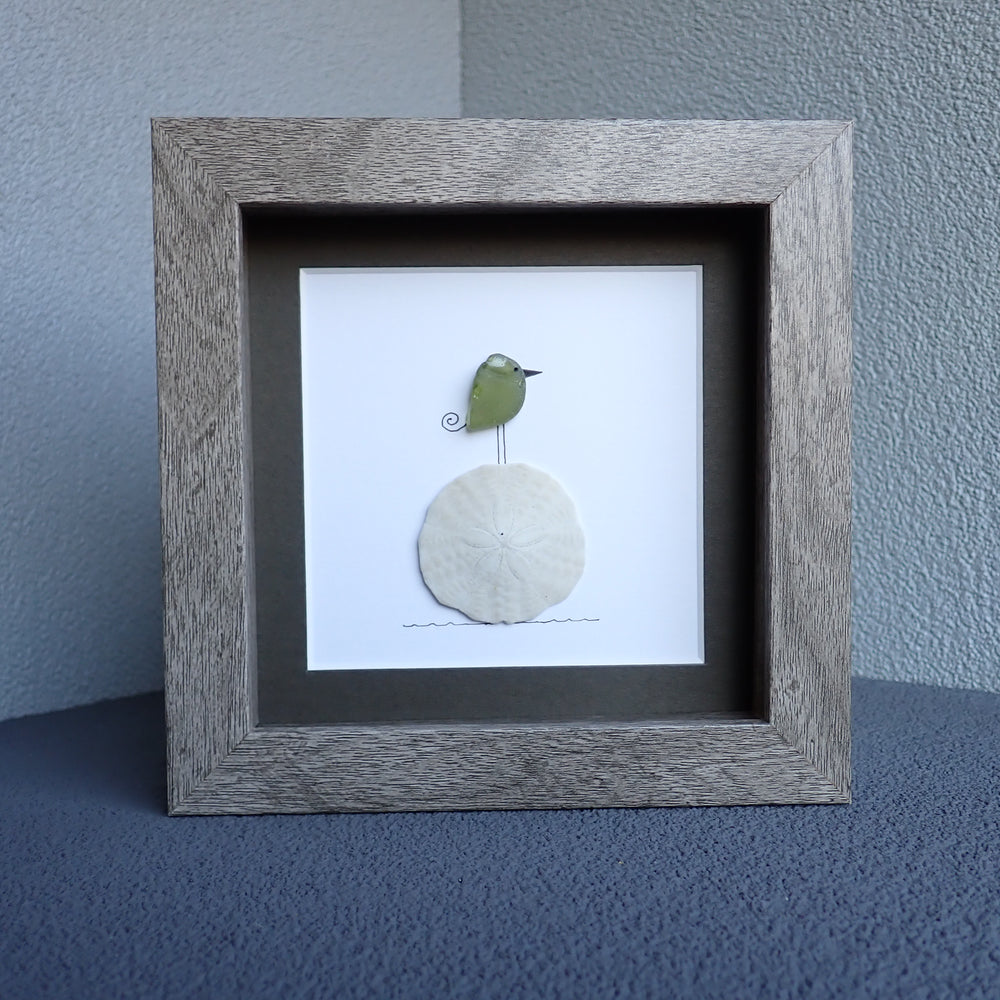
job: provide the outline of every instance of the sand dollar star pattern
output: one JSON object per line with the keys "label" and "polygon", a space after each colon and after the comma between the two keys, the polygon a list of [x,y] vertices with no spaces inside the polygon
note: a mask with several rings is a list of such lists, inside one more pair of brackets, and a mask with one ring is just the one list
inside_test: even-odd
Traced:
{"label": "sand dollar star pattern", "polygon": [[425,583],[441,604],[455,608],[474,620],[489,623],[530,621],[544,610],[566,599],[580,578],[584,567],[584,535],[572,500],[555,478],[527,464],[484,465],[456,478],[441,491],[429,507],[418,541],[420,567]]}

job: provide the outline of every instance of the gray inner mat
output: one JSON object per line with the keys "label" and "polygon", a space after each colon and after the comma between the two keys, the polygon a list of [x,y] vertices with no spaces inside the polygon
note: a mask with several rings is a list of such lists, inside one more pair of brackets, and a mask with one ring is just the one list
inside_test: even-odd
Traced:
{"label": "gray inner mat", "polygon": [[[251,383],[258,708],[261,723],[346,723],[420,721],[526,721],[659,719],[690,714],[760,715],[753,702],[761,680],[754,656],[757,583],[755,572],[757,386],[761,368],[762,280],[766,251],[766,214],[760,207],[724,209],[619,210],[342,215],[248,211],[244,217]],[[300,267],[367,266],[547,266],[574,265],[702,265],[704,334],[705,665],[480,668],[306,671],[300,350],[298,281]]]}

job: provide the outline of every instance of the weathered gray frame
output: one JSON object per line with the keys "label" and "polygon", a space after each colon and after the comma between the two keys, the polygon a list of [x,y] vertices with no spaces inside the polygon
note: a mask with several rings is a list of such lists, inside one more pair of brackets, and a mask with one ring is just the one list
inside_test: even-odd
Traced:
{"label": "weathered gray frame", "polygon": [[[736,122],[198,119],[157,119],[152,126],[168,751],[168,806],[176,814],[848,802],[850,797],[850,508],[851,124],[846,122]],[[765,720],[645,723],[257,726],[246,321],[242,275],[241,208],[252,204],[292,209],[311,206],[462,207],[740,205],[767,205],[770,223],[762,429],[759,451],[759,647]]]}

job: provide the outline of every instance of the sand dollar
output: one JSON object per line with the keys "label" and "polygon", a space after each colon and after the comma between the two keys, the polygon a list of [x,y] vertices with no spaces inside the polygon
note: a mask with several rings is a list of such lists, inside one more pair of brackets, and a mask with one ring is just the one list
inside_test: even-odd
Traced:
{"label": "sand dollar", "polygon": [[549,475],[527,464],[485,465],[465,473],[446,485],[431,503],[418,539],[420,569],[426,584],[440,604],[457,609],[475,621],[492,623],[529,621],[568,596],[582,575],[584,564],[584,537],[574,504],[562,486]]}

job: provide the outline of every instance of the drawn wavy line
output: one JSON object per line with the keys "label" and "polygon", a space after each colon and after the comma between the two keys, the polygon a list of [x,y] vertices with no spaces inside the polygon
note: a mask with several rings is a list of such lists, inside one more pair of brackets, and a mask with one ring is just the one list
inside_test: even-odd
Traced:
{"label": "drawn wavy line", "polygon": [[568,618],[564,619],[554,619],[531,621],[520,624],[541,624],[556,623],[579,622],[599,622],[600,618],[585,618],[577,619]]}
{"label": "drawn wavy line", "polygon": [[[482,626],[494,623],[476,622],[450,622],[438,623],[432,622],[430,623],[417,623],[405,624],[401,627],[408,628],[449,627]],[[540,620],[517,623],[515,624],[539,624],[593,622],[599,622],[600,618],[585,618],[577,619],[567,618],[565,619],[556,619]]]}

